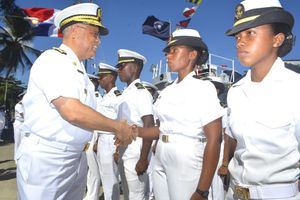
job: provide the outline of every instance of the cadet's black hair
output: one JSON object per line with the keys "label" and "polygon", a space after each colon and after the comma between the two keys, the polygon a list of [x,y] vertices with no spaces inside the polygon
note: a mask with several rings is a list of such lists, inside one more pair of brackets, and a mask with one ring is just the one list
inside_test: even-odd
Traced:
{"label": "cadet's black hair", "polygon": [[270,25],[272,30],[275,36],[276,35],[280,33],[282,33],[285,35],[285,39],[281,46],[279,47],[278,51],[278,55],[279,57],[283,57],[289,53],[292,49],[294,44],[295,38],[296,37],[292,34],[291,29],[287,24],[283,23],[271,23]]}

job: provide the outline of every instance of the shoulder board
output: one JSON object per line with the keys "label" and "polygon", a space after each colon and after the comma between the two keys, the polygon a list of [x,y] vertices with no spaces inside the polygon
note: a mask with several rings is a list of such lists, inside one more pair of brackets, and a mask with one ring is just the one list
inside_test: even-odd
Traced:
{"label": "shoulder board", "polygon": [[55,47],[52,48],[52,49],[57,51],[62,54],[67,55],[67,53],[63,50],[59,48]]}
{"label": "shoulder board", "polygon": [[95,96],[98,97],[99,97],[99,93],[95,93]]}
{"label": "shoulder board", "polygon": [[201,80],[212,80],[210,78],[204,77],[200,75],[193,75],[193,79],[194,78]]}
{"label": "shoulder board", "polygon": [[82,74],[84,74],[84,72],[78,69],[77,68],[77,72],[78,72]]}
{"label": "shoulder board", "polygon": [[297,73],[300,73],[300,66],[295,65],[290,63],[285,63],[285,67],[288,69],[293,71]]}
{"label": "shoulder board", "polygon": [[135,82],[135,86],[138,88],[136,89],[145,89],[145,88],[141,83],[137,82],[136,84]]}
{"label": "shoulder board", "polygon": [[122,93],[118,90],[115,90],[114,93],[116,96],[120,96],[121,94]]}

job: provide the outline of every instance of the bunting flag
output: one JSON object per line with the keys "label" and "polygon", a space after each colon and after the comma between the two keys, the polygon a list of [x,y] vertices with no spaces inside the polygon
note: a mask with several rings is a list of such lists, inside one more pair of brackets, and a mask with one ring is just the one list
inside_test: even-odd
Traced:
{"label": "bunting flag", "polygon": [[147,34],[158,38],[165,41],[168,40],[168,39],[170,35],[170,23],[165,21],[160,20],[155,17],[152,15],[153,16],[148,16],[142,26],[142,30],[143,34]]}
{"label": "bunting flag", "polygon": [[185,8],[183,11],[183,15],[188,18],[193,16],[195,14],[196,10],[198,7],[199,6],[194,6],[191,8]]}
{"label": "bunting flag", "polygon": [[202,3],[202,0],[186,0],[186,1],[194,4],[199,5]]}
{"label": "bunting flag", "polygon": [[188,28],[186,27],[188,26],[191,19],[192,18],[188,18],[188,19],[180,21],[180,22],[176,25],[184,28]]}
{"label": "bunting flag", "polygon": [[41,36],[58,37],[62,37],[62,33],[58,30],[60,29],[54,25],[54,16],[57,15],[60,10],[48,8],[24,8],[23,10],[24,12],[28,17],[35,18],[38,20],[37,24],[32,24],[34,25],[33,30],[36,36]]}

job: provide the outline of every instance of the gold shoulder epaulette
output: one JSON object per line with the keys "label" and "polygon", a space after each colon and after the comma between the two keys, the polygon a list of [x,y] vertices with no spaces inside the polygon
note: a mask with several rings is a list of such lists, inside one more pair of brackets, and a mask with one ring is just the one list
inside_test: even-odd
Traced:
{"label": "gold shoulder epaulette", "polygon": [[62,54],[67,55],[67,53],[63,50],[59,48],[55,47],[51,48],[57,51]]}
{"label": "gold shoulder epaulette", "polygon": [[205,77],[201,75],[193,75],[193,79],[194,78],[201,80],[212,80],[209,78]]}
{"label": "gold shoulder epaulette", "polygon": [[135,82],[135,86],[138,88],[136,89],[145,89],[145,88],[141,83],[137,82],[136,84]]}
{"label": "gold shoulder epaulette", "polygon": [[118,90],[115,90],[114,93],[116,96],[120,96],[121,94],[122,93]]}

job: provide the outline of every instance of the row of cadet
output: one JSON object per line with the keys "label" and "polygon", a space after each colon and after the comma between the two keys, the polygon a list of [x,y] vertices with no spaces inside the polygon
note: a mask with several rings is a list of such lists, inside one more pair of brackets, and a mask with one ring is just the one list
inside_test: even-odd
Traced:
{"label": "row of cadet", "polygon": [[[96,98],[95,87],[90,81],[82,63],[82,61],[95,55],[100,39],[99,35],[106,35],[109,31],[102,25],[100,8],[96,4],[88,3],[75,5],[65,9],[55,17],[55,23],[61,28],[64,35],[62,45],[58,48],[46,51],[38,58],[32,67],[27,91],[22,101],[24,110],[24,121],[21,126],[22,139],[16,151],[18,195],[20,200],[51,199],[84,199],[86,180],[88,185],[86,199],[98,198],[100,181],[99,174],[102,182],[105,199],[119,199],[119,176],[121,180],[124,198],[132,200],[141,200],[153,198],[157,200],[183,200],[226,199],[230,200],[269,199],[300,200],[299,188],[300,132],[300,94],[296,92],[300,84],[300,75],[285,67],[281,58],[291,51],[294,40],[292,32],[294,18],[288,11],[284,10],[278,0],[244,0],[236,8],[234,26],[225,34],[235,37],[238,58],[243,65],[252,67],[247,74],[230,88],[227,100],[228,108],[224,109],[220,104],[216,88],[210,80],[204,79],[195,72],[196,67],[206,62],[208,57],[208,49],[197,30],[189,29],[181,29],[173,32],[164,50],[170,70],[179,74],[175,81],[160,92],[155,102],[139,78],[146,58],[139,53],[124,49],[118,50],[118,62],[115,67],[100,63],[99,76],[95,79],[106,92],[104,96]],[[122,93],[114,86],[117,75],[127,86]],[[230,183],[225,175],[230,172]]]}

